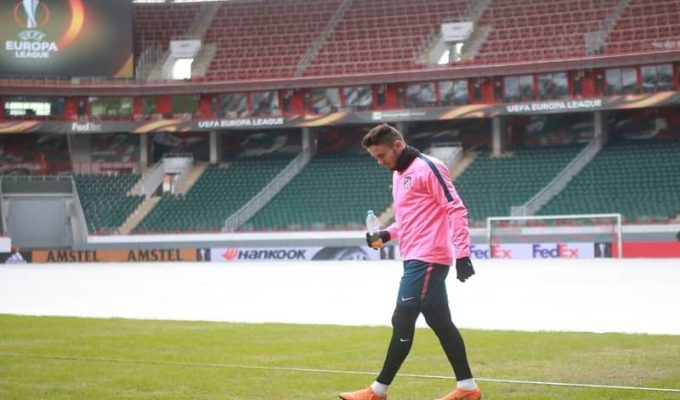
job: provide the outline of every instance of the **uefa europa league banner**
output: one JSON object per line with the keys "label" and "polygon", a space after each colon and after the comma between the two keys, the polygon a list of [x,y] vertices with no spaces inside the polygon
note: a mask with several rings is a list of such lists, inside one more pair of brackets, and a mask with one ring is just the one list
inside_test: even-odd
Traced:
{"label": "uefa europa league banner", "polygon": [[[254,130],[288,128],[322,127],[327,126],[387,123],[403,121],[426,121],[480,118],[489,118],[497,116],[545,114],[580,111],[585,112],[606,110],[680,106],[680,92],[664,92],[662,93],[618,96],[603,98],[568,101],[551,101],[509,104],[476,104],[452,107],[382,111],[340,112],[324,115],[298,115],[267,117],[251,117],[223,119],[196,120],[181,118],[170,118],[139,121],[104,121],[88,122],[27,120],[11,121],[0,121],[0,134],[37,133],[94,133],[92,134],[128,132],[138,134],[147,134],[155,132],[203,132],[227,130]],[[0,70],[6,67],[0,59]]]}
{"label": "uefa europa league banner", "polygon": [[131,77],[133,73],[133,62],[132,41],[133,34],[132,19],[133,9],[131,0],[1,0],[0,5],[0,76],[22,77],[67,77],[78,76],[87,77],[98,76]]}

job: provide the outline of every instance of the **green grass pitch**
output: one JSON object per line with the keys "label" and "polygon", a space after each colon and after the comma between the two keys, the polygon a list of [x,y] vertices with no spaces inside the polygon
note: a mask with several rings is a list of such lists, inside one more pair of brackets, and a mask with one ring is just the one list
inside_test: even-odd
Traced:
{"label": "green grass pitch", "polygon": [[[275,324],[248,324],[39,317],[0,315],[0,400],[52,399],[71,399],[103,400],[112,399],[232,399],[246,400],[337,399],[338,392],[363,388],[372,382],[376,375],[284,370],[275,368],[293,368],[377,372],[382,364],[390,333],[388,327],[347,327]],[[680,389],[680,336],[568,333],[539,333],[463,330],[474,373],[479,378],[487,378],[649,387]],[[633,390],[551,386],[490,382],[481,380],[484,399],[522,399],[571,400],[680,399],[680,392],[648,392]],[[411,355],[402,368],[401,373],[450,376],[452,372],[433,334],[429,329],[418,329]],[[395,400],[433,399],[446,393],[455,385],[453,380],[398,376],[390,389],[389,398]]]}

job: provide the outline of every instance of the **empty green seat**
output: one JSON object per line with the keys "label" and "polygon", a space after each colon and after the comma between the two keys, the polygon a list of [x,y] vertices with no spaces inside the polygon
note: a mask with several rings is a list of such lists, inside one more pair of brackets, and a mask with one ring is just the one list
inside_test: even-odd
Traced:
{"label": "empty green seat", "polygon": [[581,150],[581,146],[553,146],[540,148],[522,148],[514,151],[510,154],[502,157],[493,157],[488,153],[481,153],[475,159],[454,182],[456,188],[468,209],[468,218],[475,225],[484,225],[487,217],[510,215],[510,207],[522,205],[532,197],[560,173],[577,154]]}
{"label": "empty green seat", "polygon": [[680,212],[680,142],[676,141],[666,142],[652,141],[619,141],[608,144],[601,151],[567,186],[564,190],[555,197],[538,212],[542,215],[600,213],[621,213],[627,221],[644,220],[665,220],[675,218]]}
{"label": "empty green seat", "polygon": [[117,175],[75,175],[74,179],[89,231],[93,232],[102,231],[112,231],[118,229],[143,200],[143,196],[127,194],[140,178],[140,174],[119,174]]}
{"label": "empty green seat", "polygon": [[259,212],[246,223],[246,227],[258,229],[356,229],[364,225],[366,210],[373,209],[378,213],[386,209],[391,203],[391,172],[380,166],[367,154],[319,154],[300,173]]}
{"label": "empty green seat", "polygon": [[203,231],[218,230],[222,228],[225,220],[244,205],[257,194],[279,173],[291,162],[293,156],[278,156],[270,158],[250,158],[234,160],[227,168],[214,165],[209,166],[191,188],[186,195],[173,195],[163,197],[159,202],[135,229],[136,232],[153,231]]}

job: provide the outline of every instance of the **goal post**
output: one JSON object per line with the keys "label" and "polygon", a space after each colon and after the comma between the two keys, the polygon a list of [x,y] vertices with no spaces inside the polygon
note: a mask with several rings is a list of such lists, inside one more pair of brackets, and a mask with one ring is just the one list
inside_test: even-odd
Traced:
{"label": "goal post", "polygon": [[583,214],[539,216],[487,217],[487,240],[489,249],[488,253],[491,258],[621,258],[623,249],[622,242],[622,215],[617,213],[609,214]]}

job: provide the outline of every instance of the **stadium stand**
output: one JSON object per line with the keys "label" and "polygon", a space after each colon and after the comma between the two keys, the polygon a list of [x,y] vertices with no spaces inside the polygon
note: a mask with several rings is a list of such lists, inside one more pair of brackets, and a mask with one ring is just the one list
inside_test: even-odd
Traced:
{"label": "stadium stand", "polygon": [[411,122],[407,128],[408,134],[406,138],[409,144],[424,153],[434,145],[445,143],[454,143],[462,145],[465,150],[472,150],[491,149],[491,139],[490,135],[480,135],[479,132],[490,132],[492,128],[490,119],[474,119],[457,119],[446,121],[433,121]]}
{"label": "stadium stand", "polygon": [[567,187],[538,212],[542,215],[618,212],[622,214],[627,222],[665,222],[676,217],[680,210],[680,140],[664,142],[655,140],[638,141],[628,140],[620,140],[609,144],[596,156],[594,160],[571,181]]}
{"label": "stadium stand", "polygon": [[358,0],[353,2],[304,73],[309,76],[348,74],[416,69],[422,69],[425,65],[414,62],[418,53],[426,44],[428,40],[440,32],[442,22],[449,20],[458,20],[465,16],[468,0],[425,0],[421,1],[401,0]]}
{"label": "stadium stand", "polygon": [[143,195],[127,195],[128,192],[140,178],[140,174],[120,174],[116,175],[97,174],[74,175],[78,193],[86,219],[88,231],[92,233],[116,233],[118,229],[143,200]]}
{"label": "stadium stand", "polygon": [[510,215],[510,210],[512,206],[522,205],[553,179],[558,173],[564,169],[580,150],[582,146],[573,145],[569,146],[552,146],[543,148],[529,147],[521,148],[508,155],[500,157],[493,157],[487,152],[478,154],[475,159],[453,183],[468,208],[470,224],[478,226],[486,225],[486,217]]}
{"label": "stadium stand", "polygon": [[[342,89],[353,82],[333,75],[376,73],[429,68],[416,60],[438,34],[442,22],[470,19],[472,0],[248,0],[221,3],[203,42],[219,45],[206,80],[256,80],[241,87],[235,81],[205,93],[177,82],[178,92],[187,92],[197,107],[218,113],[225,96],[238,94],[246,108],[256,109],[252,90],[261,78],[292,78],[306,64],[301,87],[261,86],[276,103],[268,113],[286,118],[308,112],[319,114],[313,91],[327,86],[338,94],[338,103],[327,112],[341,111]],[[494,0],[477,9],[478,25],[491,29],[471,63],[486,64],[521,62],[532,68],[532,62],[587,56],[586,34],[611,32],[603,37],[605,54],[631,54],[648,51],[680,49],[680,2],[664,0]],[[425,151],[433,140],[454,138],[467,150],[483,151],[455,182],[476,224],[488,216],[509,214],[510,206],[524,203],[557,174],[593,134],[592,112],[531,115],[523,112],[503,118],[507,136],[503,145],[520,149],[501,157],[491,157],[491,118],[477,118],[428,121],[403,121],[417,137],[411,143]],[[360,225],[366,208],[382,211],[389,200],[389,175],[362,152],[358,142],[368,125],[313,127],[319,154],[292,183],[248,223],[247,229],[336,229]],[[272,135],[270,129],[221,132],[215,158],[232,162],[229,168],[212,166],[186,195],[165,196],[137,228],[137,232],[160,231],[207,231],[221,228],[225,218],[242,206],[277,174],[301,147],[300,128],[283,129]],[[0,143],[1,174],[48,174],[85,171],[111,171],[103,168],[77,169],[79,164],[138,163],[142,157],[152,163],[168,153],[190,153],[198,161],[212,161],[210,134],[188,131],[150,133],[144,139],[149,151],[143,155],[139,134],[99,134],[88,140],[83,157],[77,157],[75,139],[64,134],[7,134]],[[665,220],[675,215],[673,193],[655,187],[657,179],[652,154],[664,145],[643,140],[634,142],[619,141],[608,145],[600,156],[571,183],[588,188],[580,203],[570,187],[541,212],[623,212],[630,223],[644,219]],[[437,103],[442,81],[459,79],[420,70],[426,82],[381,77],[366,79],[365,88],[372,102],[361,111],[386,110],[551,99],[540,94],[540,73],[526,70],[532,82],[529,96],[515,99],[503,93],[503,78],[517,78],[494,64],[488,76],[459,78],[468,97],[463,103]],[[677,57],[650,61],[602,64],[587,71],[564,68],[564,90],[556,99],[677,90]],[[135,55],[150,47],[167,48],[172,38],[180,38],[189,31],[206,3],[167,3],[159,4],[135,4]],[[116,230],[122,213],[134,210],[137,198],[127,195],[129,182],[80,174],[84,201],[96,211],[88,211],[88,227],[93,231]],[[651,138],[666,140],[679,128],[674,100],[660,108],[647,107],[641,115],[609,124],[609,132],[625,128],[631,139]],[[658,193],[658,197],[640,197],[650,209],[606,201],[608,182],[599,194],[594,182],[620,180],[605,157],[622,158],[632,166],[650,165],[626,175],[646,177],[646,183],[621,181],[621,185],[639,187]],[[6,121],[29,119],[65,121],[93,117],[91,110],[74,111],[88,96],[65,95],[51,106],[59,110],[50,116],[11,115],[8,108],[0,117]],[[129,104],[132,109],[157,111],[173,102],[173,96],[155,93],[151,87],[148,97],[130,93]],[[629,91],[608,90],[607,77],[624,66],[634,78]],[[412,102],[408,87],[427,86],[433,100],[423,103]],[[117,90],[95,84],[93,89],[105,98],[116,96]],[[663,172],[667,188],[678,188],[675,172]],[[647,82],[645,71],[657,70],[663,85]],[[222,118],[260,116],[256,111],[234,115],[226,111]],[[381,189],[368,187],[366,181],[386,183]],[[141,97],[164,99],[155,105]],[[5,100],[19,101],[13,92]],[[201,114],[186,114],[187,121]],[[362,180],[367,170],[373,178]],[[289,106],[278,106],[286,98]]]}
{"label": "stadium stand", "polygon": [[205,41],[209,43],[217,43],[217,51],[209,69],[208,78],[214,80],[243,80],[259,78],[277,78],[292,77],[298,64],[320,34],[339,6],[341,0],[273,0],[261,2],[224,2],[207,33]]}
{"label": "stadium stand", "polygon": [[[410,70],[428,68],[427,64],[418,62],[417,57],[438,33],[442,22],[469,19],[470,1],[424,0],[420,1],[354,0],[322,43],[303,72],[303,76],[324,76]],[[274,3],[227,3],[222,6],[206,36],[206,43],[217,43],[218,49],[207,78],[233,80],[292,77],[303,57],[318,39],[338,8],[340,0],[327,0],[318,2],[288,0]],[[606,33],[606,22],[620,2],[616,0],[585,0],[569,1],[553,0],[537,3],[531,0],[493,0],[481,15],[477,26],[490,26],[490,33],[469,64],[488,64],[548,60],[587,56],[586,34]],[[676,22],[680,14],[680,4],[663,0],[633,0],[606,39],[605,53],[625,53],[676,48],[680,34]],[[394,24],[395,17],[400,19],[398,29],[386,29]]]}
{"label": "stadium stand", "polygon": [[69,171],[71,167],[70,159],[66,135],[46,135],[23,134],[19,135],[6,135],[0,143],[0,174],[55,174]]}
{"label": "stadium stand", "polygon": [[146,49],[153,47],[159,48],[164,51],[168,49],[171,40],[180,38],[187,33],[201,6],[201,3],[141,3],[135,5],[134,9],[135,39],[135,59],[138,59],[141,53]]}
{"label": "stadium stand", "polygon": [[277,157],[285,157],[291,159],[302,151],[301,136],[300,132],[295,130],[284,130],[268,129],[270,130],[252,132],[250,131],[235,131],[223,136],[221,141],[222,147],[221,151],[222,155],[222,160],[231,162],[239,159],[243,159],[261,157],[268,158],[272,156]]}
{"label": "stadium stand", "polygon": [[567,1],[551,0],[539,2],[531,0],[494,0],[486,10],[479,21],[480,25],[488,25],[492,28],[486,40],[474,58],[474,63],[487,64],[580,57],[587,55],[584,33],[601,31],[604,21],[618,3],[618,0],[583,0]]}
{"label": "stadium stand", "polygon": [[389,206],[391,201],[390,172],[380,166],[368,155],[340,154],[319,154],[280,192],[261,210],[244,225],[245,230],[254,230],[361,229],[364,225],[363,221],[367,209],[374,209],[377,215]]}
{"label": "stadium stand", "polygon": [[632,0],[616,24],[613,30],[606,40],[606,51],[613,54],[643,52],[648,51],[654,51],[680,48],[680,23],[680,2],[664,0]]}
{"label": "stadium stand", "polygon": [[256,158],[240,159],[233,162],[226,168],[215,165],[210,165],[185,195],[171,195],[163,197],[156,206],[141,222],[134,231],[138,233],[148,232],[183,231],[216,231],[222,228],[225,220],[259,192],[291,161],[292,157],[286,156],[275,156],[268,158]]}
{"label": "stadium stand", "polygon": [[[594,128],[592,115],[581,113],[561,113],[563,114],[543,115],[521,116],[509,119],[507,123],[513,134],[511,140],[517,142],[513,144],[519,146],[534,147],[551,146],[573,144],[584,144],[590,142],[594,137]],[[509,147],[514,147],[512,143]]]}
{"label": "stadium stand", "polygon": [[115,162],[124,161],[122,162],[138,161],[139,157],[139,138],[133,135],[119,134],[103,134],[92,137],[92,162]]}
{"label": "stadium stand", "polygon": [[162,132],[154,134],[153,138],[152,153],[153,160],[157,161],[162,159],[165,154],[172,153],[178,153],[191,154],[195,160],[207,160],[209,157],[209,146],[208,135],[202,133],[188,132],[179,133],[171,132]]}

